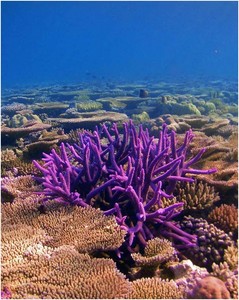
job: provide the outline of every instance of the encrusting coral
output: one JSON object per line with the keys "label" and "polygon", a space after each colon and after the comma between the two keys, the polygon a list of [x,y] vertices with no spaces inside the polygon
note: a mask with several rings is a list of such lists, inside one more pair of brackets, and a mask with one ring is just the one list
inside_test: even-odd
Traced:
{"label": "encrusting coral", "polygon": [[226,232],[236,232],[238,229],[238,209],[233,205],[232,205],[223,204],[219,207],[214,208],[212,212],[208,215],[208,220]]}
{"label": "encrusting coral", "polygon": [[[215,172],[215,169],[207,170],[192,170],[191,165],[198,161],[203,154],[205,150],[201,149],[197,155],[187,159],[187,149],[193,137],[192,131],[188,131],[181,146],[177,145],[175,132],[168,133],[166,125],[164,125],[157,143],[141,125],[138,132],[131,121],[123,125],[123,135],[120,135],[117,125],[113,124],[111,128],[107,128],[105,123],[100,129],[96,129],[92,134],[83,131],[79,136],[79,142],[72,145],[61,143],[59,155],[53,148],[50,154],[44,154],[45,165],[43,167],[34,161],[35,166],[43,173],[43,177],[39,179],[44,188],[45,201],[53,199],[63,204],[73,204],[83,206],[92,205],[101,208],[106,215],[115,214],[117,222],[127,233],[126,246],[129,251],[138,244],[144,247],[147,241],[158,235],[153,227],[158,223],[160,234],[167,237],[173,237],[176,244],[183,244],[187,247],[193,246],[196,238],[184,232],[170,221],[178,214],[183,202],[176,203],[165,208],[161,208],[160,202],[162,197],[171,198],[177,181],[194,182],[191,178],[187,177],[188,174],[209,174]],[[106,138],[107,144],[102,142],[102,138]]]}

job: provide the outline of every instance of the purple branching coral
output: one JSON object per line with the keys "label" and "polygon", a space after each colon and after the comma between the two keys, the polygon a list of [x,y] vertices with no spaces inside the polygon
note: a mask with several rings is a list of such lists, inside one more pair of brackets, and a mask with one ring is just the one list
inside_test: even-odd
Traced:
{"label": "purple branching coral", "polygon": [[62,143],[58,153],[53,149],[49,155],[44,153],[45,166],[41,166],[34,160],[35,166],[43,173],[43,177],[39,179],[44,187],[45,201],[53,199],[64,204],[74,204],[82,206],[90,205],[101,208],[108,215],[114,213],[118,224],[128,233],[126,243],[128,250],[132,251],[137,244],[144,247],[147,241],[159,235],[172,238],[177,248],[195,246],[196,237],[186,233],[182,230],[171,220],[181,212],[184,202],[175,203],[165,208],[161,208],[161,197],[172,198],[174,189],[177,181],[194,182],[186,175],[195,174],[209,174],[215,172],[215,169],[207,170],[200,170],[192,169],[191,166],[200,159],[205,150],[204,148],[195,156],[189,159],[186,158],[189,145],[194,135],[190,129],[186,134],[182,146],[177,146],[176,136],[175,132],[168,133],[167,126],[163,125],[157,143],[154,138],[149,136],[148,130],[140,126],[138,132],[133,123],[129,121],[123,125],[123,134],[119,133],[118,127],[114,123],[109,129],[105,124],[98,128],[92,133],[85,131],[79,133],[79,142],[73,145]]}

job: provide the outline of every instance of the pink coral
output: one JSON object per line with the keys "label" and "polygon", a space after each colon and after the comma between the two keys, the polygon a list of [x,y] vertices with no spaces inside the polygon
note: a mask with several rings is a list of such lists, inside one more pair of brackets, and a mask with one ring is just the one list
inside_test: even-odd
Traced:
{"label": "pink coral", "polygon": [[208,276],[198,281],[197,282],[193,289],[191,293],[190,298],[195,299],[230,299],[230,294],[223,281],[215,277],[211,276]]}

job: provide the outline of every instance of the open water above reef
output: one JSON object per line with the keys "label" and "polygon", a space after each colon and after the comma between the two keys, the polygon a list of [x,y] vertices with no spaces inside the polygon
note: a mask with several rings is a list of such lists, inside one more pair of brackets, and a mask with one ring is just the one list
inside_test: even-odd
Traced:
{"label": "open water above reef", "polygon": [[[54,299],[65,298],[187,298],[238,298],[237,292],[238,184],[238,125],[237,82],[218,81],[164,82],[143,81],[131,83],[127,82],[107,82],[96,79],[92,82],[62,85],[48,85],[2,90],[2,124],[1,128],[2,146],[1,156],[2,230],[2,298],[38,298],[49,297]],[[122,152],[127,151],[133,165],[136,153],[131,148],[134,135],[130,119],[135,123],[136,132],[141,124],[155,140],[145,143],[146,136],[139,135],[135,143],[141,139],[142,155],[137,158],[142,160],[141,168],[149,170],[147,166],[155,157],[154,148],[166,123],[169,132],[176,132],[175,140],[171,134],[164,138],[169,141],[170,149],[184,147],[186,131],[193,129],[194,138],[186,147],[185,158],[190,160],[205,147],[205,153],[191,168],[202,170],[217,168],[217,173],[192,175],[195,179],[195,183],[178,182],[173,192],[173,199],[163,197],[149,209],[147,204],[154,194],[155,182],[142,202],[146,215],[159,210],[163,219],[152,222],[144,220],[143,238],[134,227],[140,215],[131,194],[119,194],[119,207],[125,219],[115,218],[113,213],[107,218],[102,212],[112,209],[111,192],[105,191],[95,194],[88,209],[69,205],[61,207],[54,200],[76,201],[78,193],[85,200],[90,192],[90,180],[77,185],[68,179],[64,163],[68,159],[72,168],[85,168],[89,162],[91,177],[96,175],[94,169],[97,164],[94,147],[90,148],[95,141],[90,132],[104,123],[110,134],[110,139],[105,128],[99,141],[103,149],[112,143],[114,153],[104,158],[111,160],[113,154],[117,165],[117,141],[130,140]],[[47,205],[43,204],[43,186],[34,178],[42,176],[42,152],[60,155],[63,164],[56,173],[57,179],[50,178],[47,195]],[[83,153],[74,143],[81,145],[84,140],[91,154],[85,154],[83,161],[75,157],[72,148],[67,148],[67,159],[60,143],[70,144]],[[137,177],[131,183],[137,195],[144,195],[137,183],[141,175],[136,173]],[[108,180],[104,168],[94,189]],[[121,161],[122,171],[129,177],[130,162]],[[162,179],[161,190],[166,191],[168,184],[167,179]],[[65,189],[64,194],[54,189],[58,185]],[[184,247],[183,243],[196,243],[193,247]],[[115,121],[119,132],[110,129]],[[158,161],[159,165],[164,173],[165,163]],[[145,147],[150,147],[148,160],[144,156],[147,152]],[[110,174],[115,165],[106,165]],[[123,123],[128,124],[129,131],[124,131]],[[206,295],[203,284],[209,284]],[[201,286],[196,284],[196,279],[201,280]],[[122,228],[132,228],[126,233]],[[144,237],[148,241],[145,249]],[[169,162],[174,157],[169,154]],[[181,227],[182,232],[174,230]],[[184,206],[178,207],[180,201]],[[120,171],[116,166],[115,173]],[[145,237],[152,235],[150,240]]]}

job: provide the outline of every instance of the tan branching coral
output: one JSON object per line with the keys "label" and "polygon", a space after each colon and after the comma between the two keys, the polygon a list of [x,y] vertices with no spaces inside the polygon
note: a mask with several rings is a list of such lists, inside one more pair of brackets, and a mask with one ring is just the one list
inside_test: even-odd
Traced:
{"label": "tan branching coral", "polygon": [[15,153],[12,149],[5,149],[7,150],[2,150],[1,153],[1,163],[5,162],[14,161],[17,157]]}
{"label": "tan branching coral", "polygon": [[176,255],[175,250],[173,247],[171,242],[165,239],[155,238],[153,239],[148,241],[148,242],[144,250],[144,256],[139,253],[134,253],[131,255],[135,262],[137,266],[156,266],[162,263],[167,261],[171,258]]}
{"label": "tan branching coral", "polygon": [[3,285],[7,285],[11,292],[14,299],[31,298],[72,299],[79,299],[126,298],[130,290],[130,283],[126,280],[124,275],[117,270],[114,262],[110,259],[95,259],[86,254],[80,254],[72,248],[60,248],[53,252],[50,258],[43,256],[39,256],[35,259],[28,262],[28,264],[20,265],[16,268],[12,267],[7,269],[2,272],[2,281]]}
{"label": "tan branching coral", "polygon": [[213,223],[218,227],[222,229],[226,232],[233,232],[237,231],[238,227],[238,209],[233,205],[231,205],[223,204],[219,207],[214,208],[212,212],[210,213],[208,217],[209,221]]}
{"label": "tan branching coral", "polygon": [[131,283],[132,287],[132,291],[129,296],[129,299],[179,299],[183,298],[183,293],[181,289],[180,289],[174,281],[165,281],[155,277],[153,278],[145,278],[136,280]]}
{"label": "tan branching coral", "polygon": [[176,189],[175,194],[177,201],[181,201],[184,202],[184,209],[193,209],[195,210],[208,208],[208,207],[212,206],[212,204],[220,199],[218,193],[215,192],[214,187],[210,186],[206,183],[196,181],[192,183],[187,182],[187,183],[178,184]]}
{"label": "tan branching coral", "polygon": [[228,265],[231,271],[236,270],[238,267],[238,247],[231,245],[225,250],[224,257],[224,261],[227,262]]}

